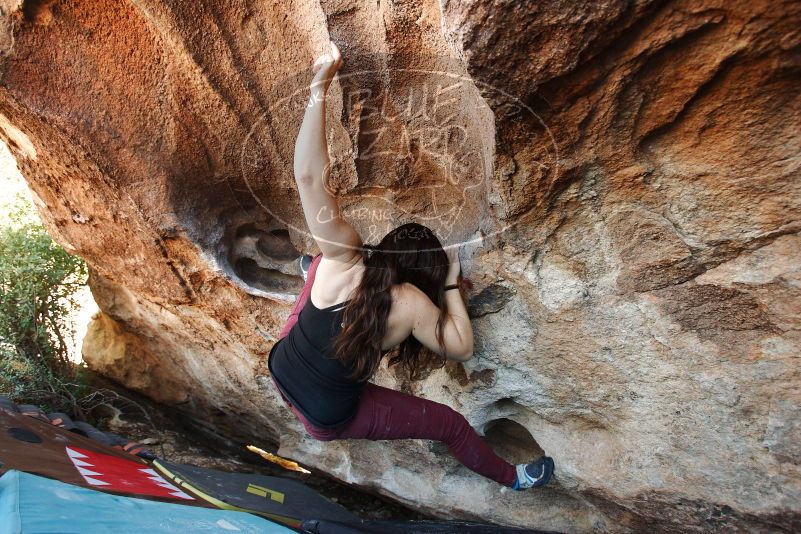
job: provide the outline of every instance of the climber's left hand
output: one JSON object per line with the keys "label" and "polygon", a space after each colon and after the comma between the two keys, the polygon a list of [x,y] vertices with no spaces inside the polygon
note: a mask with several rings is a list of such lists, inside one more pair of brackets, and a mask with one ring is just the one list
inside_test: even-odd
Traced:
{"label": "climber's left hand", "polygon": [[330,53],[322,54],[314,63],[312,69],[315,75],[311,83],[312,88],[322,87],[324,93],[327,92],[329,86],[335,74],[341,67],[344,62],[339,49],[333,41],[330,42],[331,49]]}

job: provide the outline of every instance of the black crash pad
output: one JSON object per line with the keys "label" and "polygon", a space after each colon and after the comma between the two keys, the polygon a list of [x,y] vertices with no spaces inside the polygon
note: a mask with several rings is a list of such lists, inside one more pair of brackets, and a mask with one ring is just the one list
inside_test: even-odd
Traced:
{"label": "black crash pad", "polygon": [[184,489],[197,494],[198,489],[201,497],[206,496],[235,508],[265,516],[297,528],[302,519],[312,519],[351,522],[360,519],[340,505],[328,500],[314,490],[299,482],[282,478],[253,474],[225,472],[211,469],[173,463],[162,459],[152,462],[164,476]]}

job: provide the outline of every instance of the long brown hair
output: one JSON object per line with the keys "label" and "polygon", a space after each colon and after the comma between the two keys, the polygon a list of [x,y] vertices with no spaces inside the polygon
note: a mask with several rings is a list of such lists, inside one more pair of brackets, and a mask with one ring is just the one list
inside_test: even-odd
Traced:
{"label": "long brown hair", "polygon": [[[334,343],[336,357],[345,365],[353,369],[350,379],[366,381],[375,373],[384,354],[382,344],[387,328],[387,322],[392,302],[391,289],[394,284],[410,283],[422,290],[440,310],[436,328],[438,342],[444,349],[443,328],[447,313],[444,297],[444,287],[449,265],[448,258],[439,240],[429,228],[416,223],[407,223],[391,231],[375,246],[366,245],[363,250],[363,260],[366,267],[361,281],[354,291],[343,311],[343,328]],[[402,364],[413,380],[419,379],[427,368],[444,365],[445,359],[421,345],[412,335],[399,345],[388,365]]]}

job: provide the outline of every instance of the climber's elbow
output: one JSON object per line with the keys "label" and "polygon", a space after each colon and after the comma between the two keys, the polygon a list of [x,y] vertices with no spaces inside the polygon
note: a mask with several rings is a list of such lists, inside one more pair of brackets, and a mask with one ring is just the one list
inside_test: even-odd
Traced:
{"label": "climber's elbow", "polygon": [[449,351],[447,355],[448,359],[461,362],[466,362],[472,359],[473,355],[473,350],[472,346],[469,346],[456,351]]}
{"label": "climber's elbow", "polygon": [[473,358],[474,342],[473,333],[471,328],[466,336],[465,334],[465,346],[462,355],[462,360],[460,361],[467,362]]}
{"label": "climber's elbow", "polygon": [[298,186],[304,188],[313,186],[316,180],[313,172],[309,168],[305,167],[298,167],[296,166],[294,170],[294,174],[296,182]]}

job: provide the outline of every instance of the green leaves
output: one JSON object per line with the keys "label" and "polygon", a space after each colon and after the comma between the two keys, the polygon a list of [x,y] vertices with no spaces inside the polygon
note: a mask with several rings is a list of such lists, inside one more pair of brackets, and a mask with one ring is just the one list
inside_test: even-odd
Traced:
{"label": "green leaves", "polygon": [[81,370],[70,361],[68,340],[75,336],[70,314],[77,308],[76,293],[86,282],[87,268],[82,259],[70,255],[54,242],[28,206],[20,199],[11,206],[6,217],[8,222],[0,228],[0,391],[17,399],[35,403],[43,403],[73,412],[75,406],[69,406],[84,387]]}

